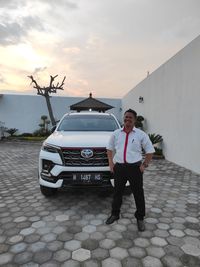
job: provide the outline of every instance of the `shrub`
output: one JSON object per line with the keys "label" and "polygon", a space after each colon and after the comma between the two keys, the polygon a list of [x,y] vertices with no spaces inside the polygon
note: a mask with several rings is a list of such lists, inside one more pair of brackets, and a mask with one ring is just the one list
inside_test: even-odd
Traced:
{"label": "shrub", "polygon": [[161,135],[153,133],[154,134],[148,134],[151,141],[153,145],[157,144],[163,141],[163,137]]}
{"label": "shrub", "polygon": [[135,127],[138,128],[143,129],[143,125],[144,117],[140,115],[138,115],[135,123]]}
{"label": "shrub", "polygon": [[31,133],[23,133],[19,136],[26,137],[32,137],[34,135]]}
{"label": "shrub", "polygon": [[12,136],[19,130],[15,128],[10,128],[5,131]]}

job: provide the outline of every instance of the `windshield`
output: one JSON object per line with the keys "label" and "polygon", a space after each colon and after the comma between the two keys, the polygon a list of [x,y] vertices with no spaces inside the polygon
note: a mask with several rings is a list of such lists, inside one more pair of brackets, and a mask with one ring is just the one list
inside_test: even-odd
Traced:
{"label": "windshield", "polygon": [[62,120],[57,130],[60,131],[113,131],[119,128],[119,127],[114,117],[110,116],[86,115],[79,115],[81,116],[75,115],[68,115]]}

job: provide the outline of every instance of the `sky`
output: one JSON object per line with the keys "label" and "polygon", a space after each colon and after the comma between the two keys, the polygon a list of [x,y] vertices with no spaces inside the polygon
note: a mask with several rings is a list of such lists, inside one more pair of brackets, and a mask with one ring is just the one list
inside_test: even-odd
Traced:
{"label": "sky", "polygon": [[200,34],[200,0],[55,0],[0,0],[0,94],[9,93],[37,94],[36,89],[34,89],[28,76],[32,75],[41,87],[48,86],[51,76],[59,75],[55,81],[61,83],[65,75],[64,90],[59,90],[57,95],[75,97],[87,97],[91,91],[94,97],[121,98],[139,83],[160,66]]}

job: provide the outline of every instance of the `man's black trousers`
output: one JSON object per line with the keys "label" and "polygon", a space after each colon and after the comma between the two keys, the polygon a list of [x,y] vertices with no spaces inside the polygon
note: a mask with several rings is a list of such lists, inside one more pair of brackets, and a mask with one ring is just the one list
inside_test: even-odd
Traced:
{"label": "man's black trousers", "polygon": [[114,182],[115,186],[114,189],[114,193],[112,205],[112,215],[114,215],[118,216],[120,212],[120,209],[122,202],[123,193],[127,180],[129,181],[131,190],[133,194],[135,200],[136,208],[135,217],[140,220],[143,220],[145,215],[145,203],[143,185],[143,174],[140,170],[139,165],[140,167],[140,163],[132,164],[124,164],[116,163],[114,167]]}

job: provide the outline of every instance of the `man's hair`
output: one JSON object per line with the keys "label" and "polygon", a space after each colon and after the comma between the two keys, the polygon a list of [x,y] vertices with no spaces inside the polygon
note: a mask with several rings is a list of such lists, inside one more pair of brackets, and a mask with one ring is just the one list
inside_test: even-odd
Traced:
{"label": "man's hair", "polygon": [[131,109],[129,109],[125,111],[124,115],[128,112],[133,114],[135,118],[137,118],[137,114],[135,110]]}

